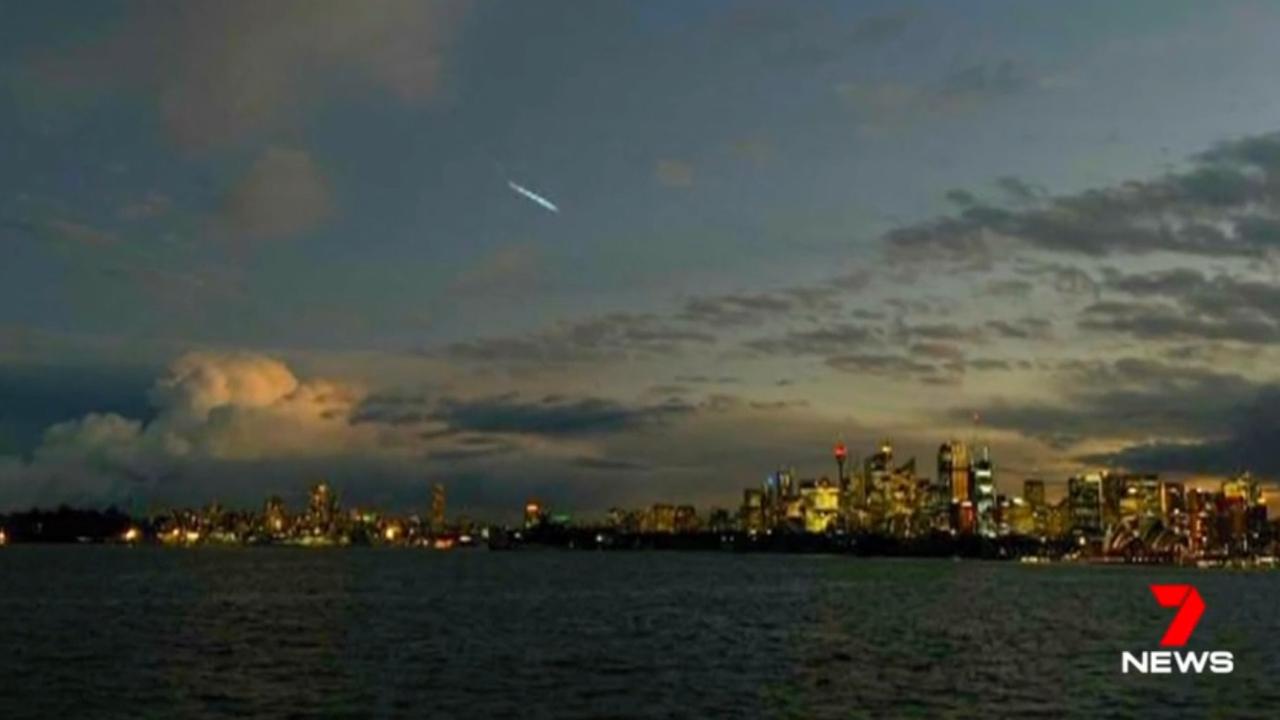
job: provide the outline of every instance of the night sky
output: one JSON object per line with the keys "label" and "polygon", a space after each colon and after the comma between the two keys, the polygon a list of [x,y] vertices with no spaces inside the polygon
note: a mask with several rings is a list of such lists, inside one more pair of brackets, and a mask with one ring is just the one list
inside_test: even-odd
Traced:
{"label": "night sky", "polygon": [[430,481],[447,485],[451,511],[502,517],[531,496],[579,513],[662,501],[728,505],[780,464],[810,476],[835,473],[829,450],[838,439],[865,455],[884,437],[929,474],[938,443],[952,437],[991,444],[1001,490],[1018,493],[1026,476],[1060,483],[1081,469],[1131,468],[1202,480],[1246,469],[1269,479],[1280,473],[1280,283],[1280,7],[1273,3],[1075,2],[294,2],[0,2],[0,510],[61,502],[147,508],[169,503],[255,504],[272,492],[297,500],[315,478],[329,479],[347,501],[404,509],[427,506]]}

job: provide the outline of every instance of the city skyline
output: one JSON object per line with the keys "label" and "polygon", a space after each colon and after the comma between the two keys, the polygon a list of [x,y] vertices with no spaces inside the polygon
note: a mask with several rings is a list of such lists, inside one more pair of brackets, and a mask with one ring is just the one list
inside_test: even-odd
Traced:
{"label": "city skyline", "polygon": [[783,465],[812,478],[834,473],[833,445],[865,454],[884,438],[929,467],[943,441],[995,448],[996,488],[1011,493],[1033,476],[1061,493],[1069,477],[1110,468],[1211,486],[1247,470],[1270,487],[1280,474],[1280,386],[1272,369],[1280,358],[1280,98],[1273,92],[1280,10],[1266,3],[1011,4],[743,3],[478,4],[379,2],[377,13],[343,3],[103,3],[90,12],[69,3],[13,4],[0,37],[0,131],[12,139],[0,181],[0,511],[43,505],[194,505],[209,499],[255,508],[265,492],[324,477],[359,505],[422,506],[424,483],[444,483],[455,506],[495,515],[534,497],[591,513],[663,500],[735,507],[742,487]]}
{"label": "city skyline", "polygon": [[1264,486],[1246,472],[1209,489],[1161,479],[1156,473],[1095,472],[1069,477],[1065,497],[1051,498],[1042,479],[1025,478],[1020,493],[1002,493],[995,483],[996,465],[990,448],[949,441],[939,446],[933,475],[920,468],[915,458],[900,458],[886,439],[864,460],[850,463],[848,449],[842,442],[832,448],[836,477],[803,478],[789,468],[778,468],[757,486],[744,488],[739,508],[699,508],[688,503],[654,502],[641,508],[611,507],[603,517],[585,517],[535,498],[526,498],[517,520],[473,517],[464,511],[450,515],[445,485],[432,482],[425,512],[398,513],[377,507],[343,505],[340,491],[323,480],[310,485],[305,502],[292,505],[277,493],[266,497],[259,510],[224,506],[215,500],[199,507],[93,511],[69,507],[0,514],[0,544],[56,543],[159,544],[172,547],[243,546],[347,547],[372,546],[446,550],[482,547],[497,551],[526,547],[577,550],[672,550],[852,554],[864,556],[977,557],[1036,563],[1059,562],[1159,564],[1206,567],[1276,567],[1280,541],[1280,519],[1271,519]]}

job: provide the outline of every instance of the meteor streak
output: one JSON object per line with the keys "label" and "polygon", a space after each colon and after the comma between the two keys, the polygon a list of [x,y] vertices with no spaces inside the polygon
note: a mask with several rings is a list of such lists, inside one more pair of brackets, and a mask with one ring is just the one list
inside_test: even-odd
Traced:
{"label": "meteor streak", "polygon": [[542,207],[547,210],[554,213],[558,213],[559,209],[555,204],[542,196],[528,189],[513,181],[509,180],[506,182],[512,190]]}

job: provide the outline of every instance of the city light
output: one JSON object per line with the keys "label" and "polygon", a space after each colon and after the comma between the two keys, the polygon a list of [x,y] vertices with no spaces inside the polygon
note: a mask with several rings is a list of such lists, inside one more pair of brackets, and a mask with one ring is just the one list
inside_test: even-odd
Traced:
{"label": "city light", "polygon": [[[397,515],[370,508],[343,508],[337,488],[322,480],[312,484],[301,509],[293,512],[279,495],[268,496],[260,512],[227,509],[215,503],[199,509],[173,509],[144,520],[133,520],[102,541],[187,547],[222,544],[287,545],[315,548],[366,545],[443,550],[480,547],[500,550],[526,546],[602,549],[676,548],[1018,558],[1028,562],[1069,561],[1147,563],[1277,565],[1280,523],[1269,520],[1262,485],[1247,473],[1221,480],[1217,491],[1165,480],[1154,474],[1101,471],[1076,474],[1059,485],[1062,494],[1050,499],[1044,478],[1022,478],[1020,495],[1008,491],[1020,481],[1000,473],[991,448],[953,440],[940,444],[932,474],[922,473],[915,457],[899,458],[892,442],[884,439],[861,461],[849,463],[850,453],[842,441],[832,448],[835,476],[804,477],[785,465],[767,474],[760,484],[744,489],[737,510],[658,501],[640,509],[610,508],[602,518],[579,521],[533,497],[524,502],[518,526],[447,517],[445,485],[433,482],[424,492],[424,513]],[[13,516],[0,533],[0,544],[12,542]]]}

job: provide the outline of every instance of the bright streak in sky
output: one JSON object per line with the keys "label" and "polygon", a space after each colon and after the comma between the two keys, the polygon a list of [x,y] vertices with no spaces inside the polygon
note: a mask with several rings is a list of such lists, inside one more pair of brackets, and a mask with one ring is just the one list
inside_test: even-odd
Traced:
{"label": "bright streak in sky", "polygon": [[509,187],[514,191],[553,213],[558,213],[559,209],[555,204],[542,196],[528,189],[513,181],[508,180]]}

